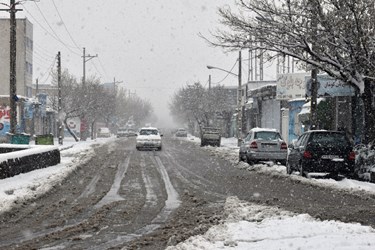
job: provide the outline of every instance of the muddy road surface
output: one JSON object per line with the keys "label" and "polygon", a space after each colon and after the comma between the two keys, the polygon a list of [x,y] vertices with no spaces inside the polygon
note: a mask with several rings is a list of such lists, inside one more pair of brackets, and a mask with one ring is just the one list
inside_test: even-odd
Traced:
{"label": "muddy road surface", "polygon": [[95,156],[80,155],[88,158],[68,177],[43,196],[32,200],[17,203],[12,210],[0,215],[0,249],[164,249],[197,234],[203,234],[210,226],[220,223],[223,218],[223,207],[227,197],[234,196],[247,201],[279,207],[296,213],[307,213],[317,218],[340,220],[346,222],[359,222],[366,225],[375,226],[375,197],[371,194],[344,191],[311,185],[288,176],[246,170],[239,168],[237,162],[218,153],[210,147],[204,148],[191,142],[173,138],[163,137],[163,151],[136,151],[134,138],[119,139],[94,148]]}

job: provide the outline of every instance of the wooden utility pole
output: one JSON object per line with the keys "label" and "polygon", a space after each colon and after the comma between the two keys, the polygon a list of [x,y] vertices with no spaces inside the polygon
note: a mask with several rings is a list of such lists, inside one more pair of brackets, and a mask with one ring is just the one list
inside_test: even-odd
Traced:
{"label": "wooden utility pole", "polygon": [[208,82],[209,86],[209,90],[211,90],[211,73],[209,76],[209,81]]}
{"label": "wooden utility pole", "polygon": [[[88,135],[88,130],[87,132],[88,126],[88,124],[86,114],[86,110],[84,110],[82,115],[81,118],[80,141],[84,141],[87,139]],[[99,55],[92,56],[90,55],[86,55],[86,51],[84,47],[83,49],[83,57],[82,55],[83,61],[83,72],[82,83],[83,91],[86,92],[86,62],[98,56]],[[87,97],[83,96],[84,99]]]}
{"label": "wooden utility pole", "polygon": [[[318,126],[317,109],[318,82],[317,77],[318,70],[314,65],[311,71],[311,98],[310,119],[310,130],[316,130]],[[312,44],[312,50],[314,53],[317,48],[317,45],[315,39],[317,35],[317,12],[316,7],[312,1],[311,3],[311,12],[312,20],[311,18]]]}
{"label": "wooden utility pole", "polygon": [[10,0],[10,56],[10,97],[9,95],[10,101],[10,133],[16,134],[17,120],[17,106],[16,101],[17,97],[16,95],[17,91],[16,80],[16,13],[16,9],[15,0]]}
{"label": "wooden utility pole", "polygon": [[9,94],[10,110],[10,130],[9,132],[13,134],[16,133],[17,123],[17,106],[16,101],[18,100],[17,96],[16,75],[16,54],[17,56],[16,47],[16,11],[22,11],[22,9],[16,9],[16,7],[19,3],[14,0],[10,0],[10,5],[2,4],[10,8],[7,9],[0,9],[0,11],[8,11],[10,14],[10,46],[9,50],[10,54],[10,80],[9,84],[10,88]]}
{"label": "wooden utility pole", "polygon": [[57,72],[58,90],[58,141],[59,145],[63,145],[63,131],[64,131],[62,119],[63,119],[62,108],[62,96],[61,70],[61,54],[59,50],[57,57]]}
{"label": "wooden utility pole", "polygon": [[237,134],[238,142],[238,146],[240,146],[242,142],[242,61],[241,50],[239,50],[239,56],[238,61],[239,65],[238,72],[238,102],[237,111],[238,109],[237,118],[237,125],[238,129]]}

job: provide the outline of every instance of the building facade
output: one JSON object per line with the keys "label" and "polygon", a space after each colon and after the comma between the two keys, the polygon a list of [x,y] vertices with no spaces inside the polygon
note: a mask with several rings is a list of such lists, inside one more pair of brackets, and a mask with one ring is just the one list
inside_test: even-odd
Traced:
{"label": "building facade", "polygon": [[[17,95],[28,97],[32,97],[33,59],[33,24],[25,18],[21,19],[17,19],[16,22],[17,27],[16,32],[16,50],[17,55],[16,62],[16,73]],[[0,19],[0,95],[9,95],[10,89],[9,83],[10,79],[10,19]]]}

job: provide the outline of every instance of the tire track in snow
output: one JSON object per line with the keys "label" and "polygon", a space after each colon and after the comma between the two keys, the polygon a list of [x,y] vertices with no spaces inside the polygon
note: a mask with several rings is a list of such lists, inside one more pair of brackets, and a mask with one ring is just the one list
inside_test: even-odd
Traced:
{"label": "tire track in snow", "polygon": [[115,176],[115,178],[110,190],[108,192],[94,207],[94,209],[98,209],[108,204],[118,201],[124,200],[125,199],[118,194],[118,193],[121,186],[121,183],[125,176],[125,174],[129,166],[130,158],[130,156],[125,159],[124,163],[120,165]]}
{"label": "tire track in snow", "polygon": [[[167,200],[165,201],[165,205],[160,212],[151,222],[151,223],[139,229],[134,233],[121,236],[117,235],[114,240],[110,240],[105,243],[100,245],[96,245],[95,249],[105,249],[126,243],[150,233],[151,233],[157,229],[164,223],[167,221],[171,213],[180,206],[181,202],[179,198],[179,194],[174,188],[171,182],[167,171],[165,167],[160,159],[158,155],[153,155],[152,159],[160,174],[164,182],[164,186],[167,194]],[[146,197],[151,197],[152,195],[146,193]],[[147,179],[143,179],[146,185]],[[149,192],[148,188],[146,187],[146,191]]]}

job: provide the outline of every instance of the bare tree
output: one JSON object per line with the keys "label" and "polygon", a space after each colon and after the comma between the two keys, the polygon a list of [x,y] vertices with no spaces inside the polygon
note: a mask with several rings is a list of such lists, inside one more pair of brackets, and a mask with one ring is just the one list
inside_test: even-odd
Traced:
{"label": "bare tree", "polygon": [[224,120],[225,127],[223,129],[228,133],[233,112],[233,107],[230,105],[229,98],[223,86],[216,86],[211,89],[206,89],[198,82],[192,85],[189,85],[178,90],[174,95],[169,105],[170,113],[175,119],[181,123],[187,123],[190,128],[194,127],[193,124],[197,123],[200,130],[205,126],[221,126],[217,119]]}
{"label": "bare tree", "polygon": [[259,50],[264,51],[265,57],[271,60],[277,55],[287,55],[321,71],[354,87],[358,95],[361,95],[365,105],[365,141],[375,140],[375,112],[373,106],[373,98],[375,74],[375,6],[373,0],[282,0],[278,1],[268,0],[238,0],[238,11],[234,11],[227,7],[220,8],[221,23],[226,27],[214,33],[214,41],[206,40],[212,45],[230,49],[247,48],[251,50]]}
{"label": "bare tree", "polygon": [[152,119],[155,119],[153,115],[153,109],[151,104],[147,101],[142,99],[134,94],[130,95],[126,95],[125,90],[121,89],[118,92],[116,99],[116,113],[117,119],[122,127],[127,123],[129,119],[133,120],[136,126],[140,126],[146,122],[151,122]]}

